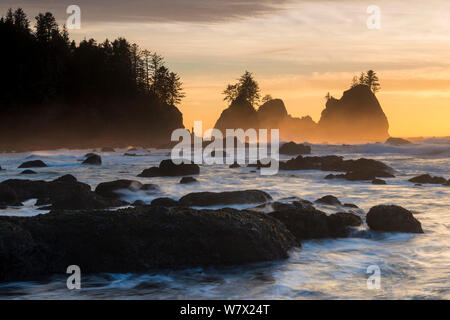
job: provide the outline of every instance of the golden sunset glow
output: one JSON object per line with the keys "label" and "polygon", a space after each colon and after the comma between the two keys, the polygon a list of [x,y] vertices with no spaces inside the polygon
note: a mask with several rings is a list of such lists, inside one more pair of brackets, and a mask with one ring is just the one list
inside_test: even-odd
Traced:
{"label": "golden sunset glow", "polygon": [[[203,120],[206,127],[212,127],[226,105],[221,94],[226,84],[232,82],[246,70],[253,72],[264,94],[283,99],[289,113],[294,116],[310,115],[317,122],[325,103],[323,98],[328,91],[337,99],[348,89],[353,76],[370,69],[375,70],[380,77],[381,89],[377,96],[389,120],[391,136],[450,136],[450,63],[448,57],[450,50],[450,3],[445,0],[417,1],[383,0],[375,2],[381,9],[381,29],[369,30],[366,25],[368,7],[374,1],[309,1],[305,0],[272,2],[262,1],[241,8],[235,0],[228,6],[218,0],[212,2],[211,7],[198,6],[194,12],[181,4],[171,11],[152,2],[153,7],[142,4],[134,14],[121,14],[122,6],[101,7],[97,1],[95,7],[84,1],[80,2],[83,18],[82,29],[69,31],[76,41],[91,37],[96,39],[124,37],[144,48],[157,51],[165,57],[168,65],[180,75],[187,95],[180,106],[186,127],[190,128],[195,120]],[[30,0],[12,4],[35,10],[47,8],[34,6]],[[63,9],[65,4],[61,3],[58,18],[63,23],[66,15]],[[1,5],[6,8],[12,5],[7,1]],[[50,1],[53,10],[56,4]]]}

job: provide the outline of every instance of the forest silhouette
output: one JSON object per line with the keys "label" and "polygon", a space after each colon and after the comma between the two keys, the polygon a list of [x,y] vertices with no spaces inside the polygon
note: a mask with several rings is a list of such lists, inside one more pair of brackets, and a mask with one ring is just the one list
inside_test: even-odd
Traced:
{"label": "forest silhouette", "polygon": [[98,44],[94,39],[84,40],[77,44],[70,40],[65,26],[59,27],[52,13],[37,14],[33,29],[30,21],[21,8],[14,10],[9,9],[5,16],[0,19],[0,37],[3,43],[1,54],[3,76],[0,81],[0,148],[5,149],[29,149],[71,147],[89,147],[110,144],[118,146],[134,144],[147,145],[156,145],[167,141],[173,129],[183,127],[181,112],[175,107],[184,96],[180,77],[165,66],[164,59],[158,54],[142,49],[121,37],[113,41],[106,40]]}

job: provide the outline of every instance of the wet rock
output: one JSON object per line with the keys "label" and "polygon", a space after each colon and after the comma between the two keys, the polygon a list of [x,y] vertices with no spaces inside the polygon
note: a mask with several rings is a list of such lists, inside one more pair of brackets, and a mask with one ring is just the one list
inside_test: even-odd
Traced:
{"label": "wet rock", "polygon": [[370,209],[366,217],[366,221],[370,229],[377,231],[392,232],[419,233],[423,233],[422,227],[420,222],[413,216],[411,212],[404,208],[399,206],[393,205],[379,205]]}
{"label": "wet rock", "polygon": [[447,183],[447,180],[446,179],[442,177],[432,176],[428,174],[424,174],[419,176],[418,176],[408,180],[409,181],[414,183],[427,184],[443,184]]}
{"label": "wet rock", "polygon": [[186,184],[190,183],[197,182],[197,180],[195,178],[191,177],[184,177],[180,180],[180,184]]}
{"label": "wet rock", "polygon": [[181,206],[179,202],[173,199],[165,197],[161,197],[163,198],[158,198],[153,200],[151,203],[152,206],[171,207],[176,207]]}
{"label": "wet rock", "polygon": [[18,201],[22,202],[29,199],[37,199],[37,206],[49,205],[53,208],[73,210],[90,209],[102,209],[123,206],[127,202],[105,198],[91,191],[90,186],[83,183],[69,180],[68,176],[66,178],[60,180],[56,180],[48,182],[40,180],[26,180],[12,179],[1,182],[0,186],[6,186],[12,189],[16,193]]}
{"label": "wet rock", "polygon": [[385,144],[388,144],[396,146],[409,145],[410,145],[413,143],[405,139],[399,138],[395,138],[389,137],[385,142]]}
{"label": "wet rock", "polygon": [[0,281],[5,282],[10,281],[32,279],[47,275],[58,274],[76,261],[82,268],[84,274],[97,273],[136,273],[159,269],[171,269],[233,265],[285,259],[290,248],[301,245],[281,222],[263,214],[245,212],[229,209],[200,211],[188,208],[165,208],[154,206],[124,209],[113,212],[107,211],[55,211],[45,215],[24,218],[14,217],[0,217],[0,257],[2,262],[0,270]]}
{"label": "wet rock", "polygon": [[140,181],[122,179],[114,181],[101,183],[96,187],[95,192],[100,195],[106,198],[119,199],[121,195],[116,192],[122,190],[128,190],[134,192],[141,190],[156,190],[158,186],[154,185],[143,185]]}
{"label": "wet rock", "polygon": [[111,147],[103,147],[101,150],[101,152],[115,152],[115,149]]}
{"label": "wet rock", "polygon": [[241,166],[236,162],[232,164],[228,167],[231,168],[240,168]]}
{"label": "wet rock", "polygon": [[24,175],[37,174],[35,171],[27,169],[27,170],[22,171],[20,174]]}
{"label": "wet rock", "polygon": [[445,183],[444,182],[443,186],[450,186],[450,179]]}
{"label": "wet rock", "polygon": [[77,182],[77,180],[74,176],[70,174],[66,174],[52,181],[55,182],[60,182],[69,183],[73,183]]}
{"label": "wet rock", "polygon": [[47,166],[43,161],[39,160],[34,160],[32,161],[28,161],[21,164],[18,168],[32,168],[47,167]]}
{"label": "wet rock", "polygon": [[2,184],[0,184],[0,206],[4,207],[9,206],[19,206],[22,204],[21,203],[15,191],[10,187],[6,185]]}
{"label": "wet rock", "polygon": [[330,195],[326,195],[328,196],[325,196],[314,201],[317,203],[325,204],[334,206],[341,205],[343,204],[339,201],[339,199],[334,196]]}
{"label": "wet rock", "polygon": [[335,174],[330,174],[325,177],[325,179],[344,179],[350,181],[355,181],[380,180],[376,178],[379,177],[391,178],[395,177],[395,176],[388,172],[381,170],[369,170],[365,171],[361,170],[360,171],[356,171],[348,172],[345,174],[341,174],[333,175]]}
{"label": "wet rock", "polygon": [[348,225],[346,220],[336,216],[332,217],[323,212],[313,208],[307,209],[294,209],[281,211],[277,211],[267,214],[281,221],[287,228],[299,241],[311,239],[328,238],[347,237],[349,233]]}
{"label": "wet rock", "polygon": [[198,165],[190,162],[186,163],[186,162],[178,165],[174,163],[169,159],[167,160],[163,160],[159,165],[159,167],[152,167],[148,169],[143,170],[143,172],[137,176],[140,177],[150,177],[171,176],[176,176],[195,175],[200,173],[200,169]]}
{"label": "wet rock", "polygon": [[198,207],[206,206],[240,204],[263,203],[272,200],[272,197],[264,191],[256,190],[246,190],[244,191],[240,191],[214,192],[203,192],[191,193],[184,196],[179,200],[180,204],[186,206],[200,206]]}
{"label": "wet rock", "polygon": [[385,180],[379,179],[374,179],[373,181],[372,179],[372,184],[379,185],[385,185],[387,184]]}
{"label": "wet rock", "polygon": [[354,208],[358,209],[359,207],[357,205],[350,203],[346,203],[342,206],[350,208]]}
{"label": "wet rock", "polygon": [[283,144],[279,149],[279,153],[282,154],[292,155],[307,154],[311,154],[311,146],[306,145],[302,144],[297,144],[294,142],[290,142]]}
{"label": "wet rock", "polygon": [[362,223],[362,218],[352,213],[344,212],[340,212],[336,213],[329,216],[335,219],[341,219],[344,224],[348,226],[352,226],[356,227],[361,225]]}
{"label": "wet rock", "polygon": [[145,206],[147,204],[142,200],[135,200],[137,201],[133,202],[132,206],[137,207]]}
{"label": "wet rock", "polygon": [[102,160],[100,156],[96,154],[93,154],[89,156],[82,162],[82,164],[93,165],[100,165],[102,164]]}

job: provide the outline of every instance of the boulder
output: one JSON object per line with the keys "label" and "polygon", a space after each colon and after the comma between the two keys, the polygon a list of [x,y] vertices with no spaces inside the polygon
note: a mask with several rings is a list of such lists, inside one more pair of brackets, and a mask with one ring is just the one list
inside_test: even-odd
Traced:
{"label": "boulder", "polygon": [[337,212],[339,213],[335,213],[330,216],[331,217],[335,219],[341,219],[345,225],[350,226],[356,227],[362,225],[362,218],[352,213],[346,212]]}
{"label": "boulder", "polygon": [[152,206],[171,207],[177,207],[181,206],[179,202],[173,199],[165,197],[161,198],[158,198],[153,200],[151,203]]}
{"label": "boulder", "polygon": [[18,206],[22,205],[17,194],[14,190],[14,189],[8,186],[9,185],[1,184],[0,182],[0,206],[4,207],[7,206]]}
{"label": "boulder", "polygon": [[314,201],[317,203],[325,204],[335,206],[342,205],[342,204],[339,200],[339,199],[334,196],[330,195],[326,195],[328,196],[325,196]]}
{"label": "boulder", "polygon": [[77,181],[77,180],[74,176],[70,174],[66,174],[54,180],[53,181],[53,182],[57,182],[72,183],[76,183]]}
{"label": "boulder", "polygon": [[27,169],[27,170],[22,171],[20,174],[24,175],[37,174],[35,171]]}
{"label": "boulder", "polygon": [[172,176],[176,176],[195,175],[200,173],[200,169],[198,165],[190,162],[186,163],[187,161],[181,164],[175,164],[172,160],[168,159],[169,160],[163,160],[159,165],[159,167],[153,167],[146,169],[137,176],[140,177],[149,177]]}
{"label": "boulder", "polygon": [[306,145],[302,144],[297,144],[294,142],[290,142],[283,144],[279,149],[279,153],[282,154],[292,155],[307,154],[311,154],[311,146]]}
{"label": "boulder", "polygon": [[385,180],[379,179],[374,179],[373,181],[372,179],[372,184],[379,185],[385,185],[387,184]]}
{"label": "boulder", "polygon": [[197,180],[195,178],[191,177],[182,177],[180,181],[180,184],[186,184],[190,183],[197,182]]}
{"label": "boulder", "polygon": [[417,233],[423,233],[422,227],[420,222],[415,218],[411,212],[404,208],[399,206],[393,205],[379,205],[371,208],[366,217],[366,221],[370,229],[375,231],[394,232]]}
{"label": "boulder", "polygon": [[101,183],[96,187],[95,192],[100,195],[106,198],[119,199],[121,195],[116,191],[123,190],[128,190],[134,192],[141,190],[157,190],[157,185],[143,185],[140,181],[122,179],[114,181]]}
{"label": "boulder", "polygon": [[55,211],[48,214],[34,217],[0,217],[0,281],[5,282],[34,279],[60,273],[73,263],[81,265],[83,274],[100,273],[139,273],[153,270],[235,265],[286,259],[291,248],[301,245],[281,222],[264,214],[245,212],[229,209],[200,211],[188,208],[166,208],[155,206],[146,206],[113,211]]}
{"label": "boulder", "polygon": [[89,156],[82,162],[82,164],[93,165],[100,165],[102,164],[102,160],[100,156],[96,154],[93,154]]}
{"label": "boulder", "polygon": [[28,161],[21,164],[18,168],[32,168],[47,167],[47,166],[43,161],[39,160],[31,160],[33,161]]}
{"label": "boulder", "polygon": [[232,164],[228,167],[231,168],[240,168],[241,166],[236,162]]}
{"label": "boulder", "polygon": [[424,174],[407,180],[413,183],[428,184],[443,184],[447,183],[447,180],[445,178],[441,177],[432,176],[428,174]]}
{"label": "boulder", "polygon": [[443,186],[450,186],[450,179],[445,183],[444,182]]}
{"label": "boulder", "polygon": [[37,199],[36,205],[40,206],[47,205],[51,205],[50,208],[66,209],[70,210],[93,209],[102,209],[123,206],[127,202],[105,198],[91,191],[90,185],[71,180],[67,176],[61,180],[61,178],[48,182],[40,180],[26,180],[12,179],[1,182],[0,186],[6,186],[13,190],[17,196],[19,203],[29,199]]}
{"label": "boulder", "polygon": [[184,206],[196,206],[200,207],[207,206],[224,205],[241,204],[264,203],[273,199],[268,193],[258,190],[246,190],[244,191],[211,192],[202,192],[190,193],[182,197],[179,201],[180,204]]}
{"label": "boulder", "polygon": [[367,170],[360,170],[347,172],[346,174],[341,174],[333,175],[335,174],[330,174],[325,177],[325,179],[344,179],[350,181],[366,181],[370,180],[374,181],[377,180],[377,182],[382,181],[384,180],[380,180],[376,177],[392,178],[396,176],[388,172],[383,170],[373,169],[374,170],[369,169]]}
{"label": "boulder", "polygon": [[396,138],[390,137],[385,142],[385,144],[393,145],[395,146],[410,145],[413,143],[405,139],[400,138]]}
{"label": "boulder", "polygon": [[273,212],[268,214],[270,216],[281,221],[287,228],[299,241],[311,239],[347,237],[349,233],[348,217],[345,219],[340,216],[329,216],[323,212],[313,208],[306,209],[293,209]]}

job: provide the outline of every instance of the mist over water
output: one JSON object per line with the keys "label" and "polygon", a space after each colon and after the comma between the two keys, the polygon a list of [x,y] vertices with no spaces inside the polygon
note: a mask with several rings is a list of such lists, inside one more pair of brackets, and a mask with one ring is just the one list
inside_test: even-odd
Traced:
{"label": "mist over water", "polygon": [[[396,204],[409,209],[421,223],[425,234],[375,233],[364,226],[355,231],[350,238],[303,241],[301,249],[293,249],[288,260],[235,267],[153,271],[143,274],[104,274],[82,275],[82,290],[67,290],[65,269],[59,275],[30,282],[0,284],[0,298],[85,299],[223,299],[450,299],[450,188],[439,185],[416,186],[406,180],[425,172],[450,179],[450,139],[427,139],[412,145],[398,147],[382,144],[344,145],[312,145],[312,155],[341,155],[347,158],[371,158],[385,162],[396,170],[396,178],[386,179],[387,185],[373,185],[369,182],[350,182],[343,180],[325,180],[326,171],[280,171],[276,176],[262,176],[252,168],[229,169],[227,165],[201,166],[197,184],[179,185],[180,177],[136,178],[141,171],[168,158],[170,150],[139,150],[136,157],[124,157],[125,150],[101,154],[103,166],[82,166],[80,160],[89,150],[63,150],[0,154],[0,166],[6,170],[0,172],[0,181],[13,178],[52,180],[64,174],[70,174],[94,188],[100,183],[120,179],[130,179],[159,185],[159,192],[123,192],[122,199],[132,202],[139,199],[149,203],[160,196],[178,199],[189,192],[258,189],[270,193],[275,201],[292,196],[312,201],[330,193],[345,203],[355,203],[366,213],[372,206],[380,204]],[[34,202],[31,198],[22,208],[0,210],[0,215],[26,216],[45,213],[34,206]],[[381,290],[368,290],[366,283],[368,276],[366,270],[369,265],[378,265],[381,270]],[[41,159],[50,167],[32,169],[39,174],[28,176],[20,175],[21,169],[17,168],[21,163],[32,159]],[[316,207],[329,213],[336,212],[338,208],[323,206]],[[280,160],[291,158],[280,154]],[[246,205],[235,208],[247,208],[255,205]],[[356,209],[357,214],[364,214]]]}

